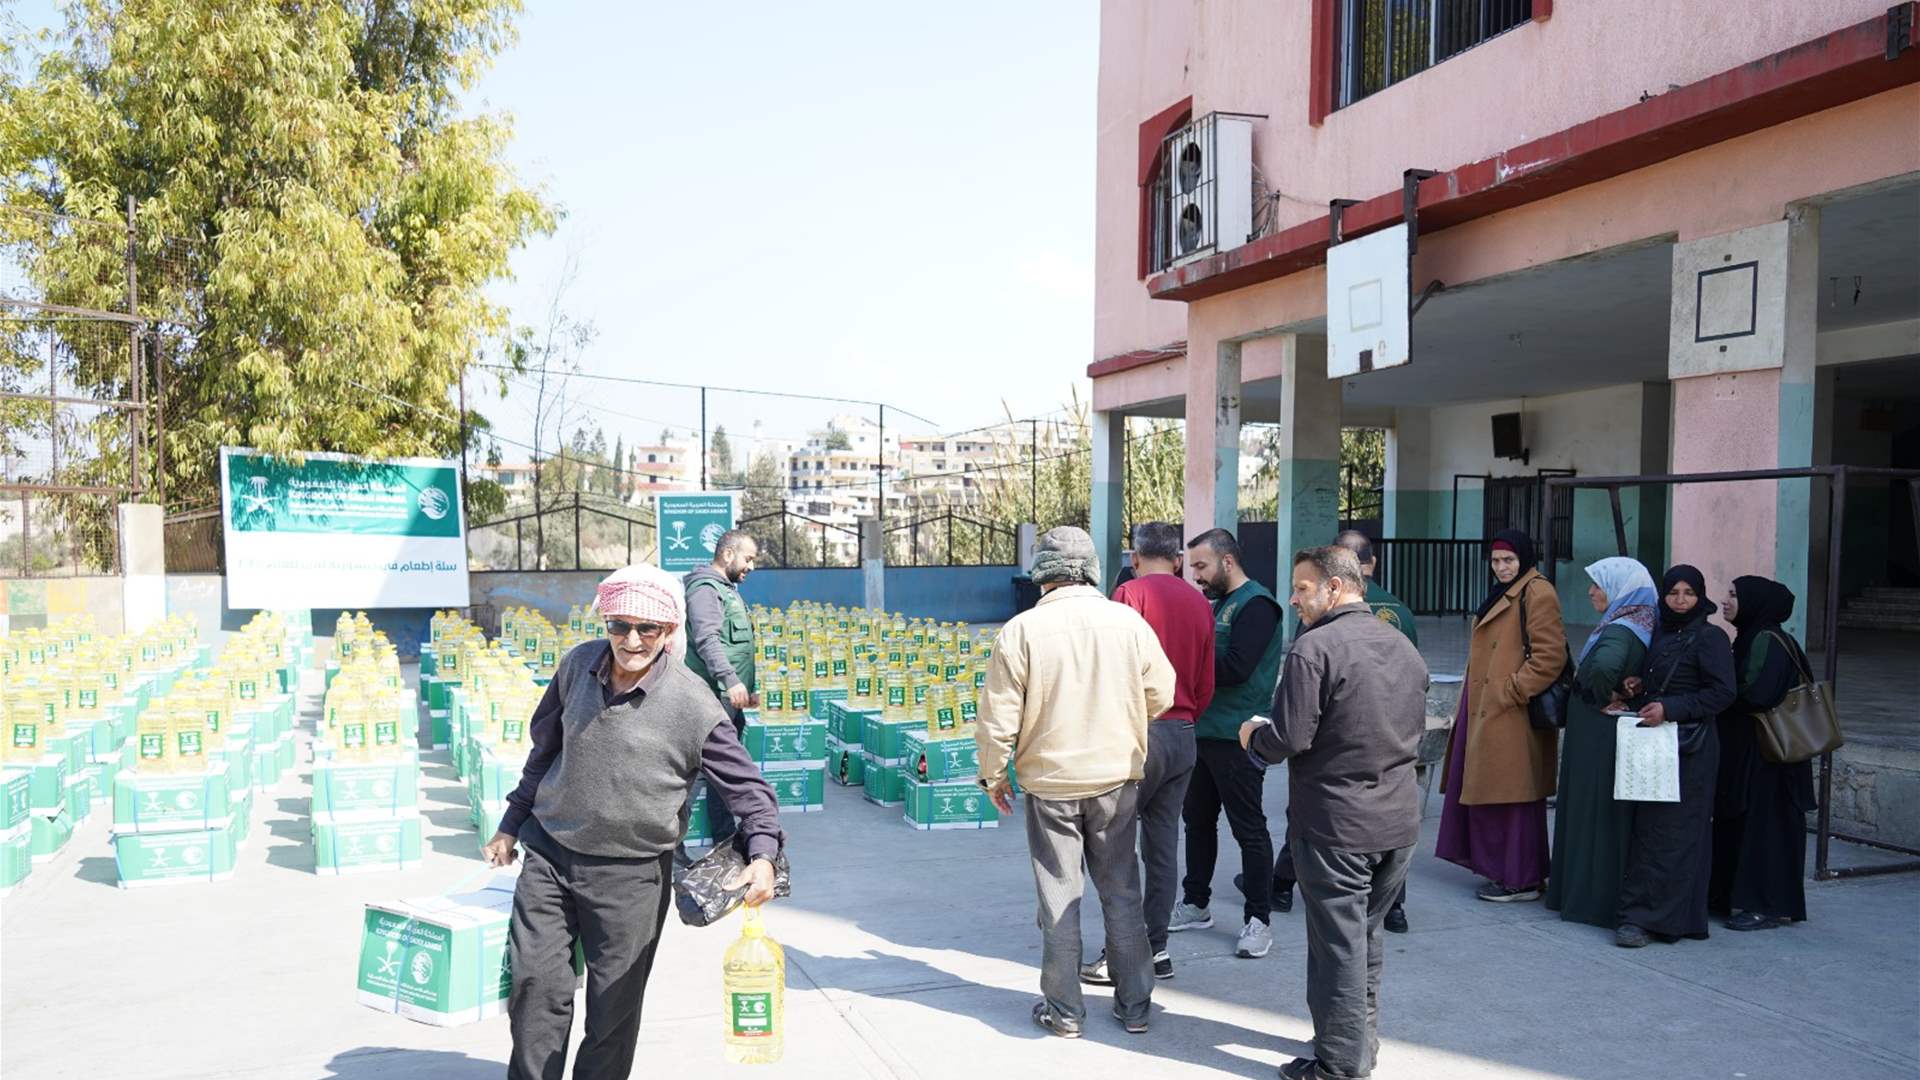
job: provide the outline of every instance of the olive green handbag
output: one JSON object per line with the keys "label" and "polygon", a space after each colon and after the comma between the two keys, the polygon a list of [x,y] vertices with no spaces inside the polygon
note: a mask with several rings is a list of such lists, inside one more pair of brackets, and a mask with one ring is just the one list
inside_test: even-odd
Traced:
{"label": "olive green handbag", "polygon": [[1753,714],[1758,724],[1758,737],[1762,756],[1770,762],[1786,764],[1803,762],[1836,749],[1845,743],[1833,704],[1831,684],[1813,679],[1801,650],[1775,632],[1768,631],[1786,649],[1800,676],[1800,681],[1776,706]]}

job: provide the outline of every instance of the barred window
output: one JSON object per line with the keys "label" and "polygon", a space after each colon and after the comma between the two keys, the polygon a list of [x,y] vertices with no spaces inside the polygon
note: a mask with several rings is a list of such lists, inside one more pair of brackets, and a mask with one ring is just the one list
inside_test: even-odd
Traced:
{"label": "barred window", "polygon": [[1334,96],[1337,107],[1349,105],[1532,19],[1532,0],[1341,0]]}

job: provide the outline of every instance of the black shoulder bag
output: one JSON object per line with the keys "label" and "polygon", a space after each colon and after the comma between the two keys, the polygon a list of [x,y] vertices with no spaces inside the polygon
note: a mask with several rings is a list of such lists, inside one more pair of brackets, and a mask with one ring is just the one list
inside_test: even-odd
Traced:
{"label": "black shoulder bag", "polygon": [[[1529,727],[1539,730],[1558,730],[1566,727],[1569,698],[1572,686],[1572,664],[1564,659],[1562,669],[1546,689],[1528,700]],[[1533,582],[1529,582],[1522,589],[1518,598],[1523,649],[1523,663],[1530,662],[1532,653],[1528,623],[1526,596]]]}

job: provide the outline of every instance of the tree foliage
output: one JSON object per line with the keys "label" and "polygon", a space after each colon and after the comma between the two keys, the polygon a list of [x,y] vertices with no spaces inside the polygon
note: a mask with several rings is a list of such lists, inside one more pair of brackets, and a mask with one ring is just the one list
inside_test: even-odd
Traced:
{"label": "tree foliage", "polygon": [[[166,387],[166,485],[176,502],[209,502],[215,497],[218,446],[248,445],[279,454],[326,450],[385,456],[457,452],[459,421],[447,407],[451,386],[476,350],[507,332],[507,314],[482,291],[507,272],[510,252],[554,224],[555,209],[516,179],[503,159],[510,123],[499,115],[461,116],[457,100],[508,40],[518,0],[358,0],[306,5],[258,0],[76,0],[33,73],[0,86],[0,206],[110,221],[124,218],[127,197],[137,201],[141,308],[168,329],[157,352]],[[86,308],[124,308],[124,241],[94,243],[90,230],[28,230],[13,240],[29,273],[51,302]],[[76,362],[74,383],[82,392],[122,396],[129,376],[124,363],[89,367]]]}

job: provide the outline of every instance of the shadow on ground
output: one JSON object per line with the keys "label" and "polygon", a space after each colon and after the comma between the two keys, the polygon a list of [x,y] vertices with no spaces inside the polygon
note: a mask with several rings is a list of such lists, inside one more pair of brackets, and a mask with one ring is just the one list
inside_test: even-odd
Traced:
{"label": "shadow on ground", "polygon": [[495,1080],[505,1074],[506,1063],[475,1058],[461,1052],[418,1050],[389,1047],[362,1047],[339,1054],[326,1063],[325,1080],[388,1080],[402,1077],[413,1080]]}

